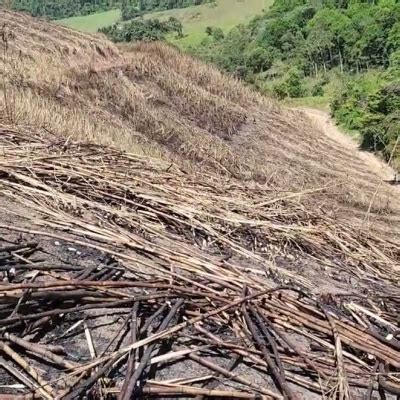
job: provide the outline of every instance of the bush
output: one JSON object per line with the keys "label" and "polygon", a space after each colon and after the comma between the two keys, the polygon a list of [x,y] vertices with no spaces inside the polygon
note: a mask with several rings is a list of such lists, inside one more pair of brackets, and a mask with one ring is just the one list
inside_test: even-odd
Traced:
{"label": "bush", "polygon": [[282,100],[288,96],[287,86],[285,82],[280,82],[273,85],[272,90],[274,96],[279,99]]}
{"label": "bush", "polygon": [[261,47],[256,47],[248,52],[246,55],[246,66],[253,71],[251,72],[257,73],[265,71],[269,69],[272,65],[273,59],[270,54],[267,50]]}
{"label": "bush", "polygon": [[212,29],[212,36],[215,41],[220,41],[224,39],[224,34],[222,30],[222,29],[217,27]]}
{"label": "bush", "polygon": [[116,42],[121,42],[125,41],[127,42],[143,40],[146,41],[155,41],[164,39],[166,34],[176,32],[180,37],[182,34],[182,24],[175,18],[171,17],[169,20],[162,22],[157,19],[141,20],[133,20],[129,23],[121,24],[115,24],[109,27],[100,29],[99,31],[106,34],[110,39]]}
{"label": "bush", "polygon": [[133,6],[126,6],[121,8],[121,17],[123,21],[129,20],[137,17],[141,15],[142,15],[142,13],[137,7]]}
{"label": "bush", "polygon": [[312,88],[311,91],[311,95],[314,96],[323,96],[324,94],[324,87],[323,89],[324,83],[322,81],[318,81]]}
{"label": "bush", "polygon": [[302,77],[300,72],[296,69],[293,69],[289,71],[289,72],[285,82],[287,89],[288,96],[295,98],[302,97],[304,94],[304,89],[302,85]]}
{"label": "bush", "polygon": [[215,41],[220,41],[224,39],[224,34],[221,28],[217,27],[208,26],[205,31],[207,35],[212,37],[214,40]]}
{"label": "bush", "polygon": [[[390,158],[400,134],[400,72],[398,69],[394,70],[389,69],[387,72],[371,73],[359,78],[349,80],[342,90],[336,96],[331,106],[333,114],[339,122],[343,124],[350,129],[354,129],[359,131],[362,139],[361,144],[362,148],[370,151],[381,152],[386,159]],[[400,155],[397,151],[392,157],[400,159]]]}

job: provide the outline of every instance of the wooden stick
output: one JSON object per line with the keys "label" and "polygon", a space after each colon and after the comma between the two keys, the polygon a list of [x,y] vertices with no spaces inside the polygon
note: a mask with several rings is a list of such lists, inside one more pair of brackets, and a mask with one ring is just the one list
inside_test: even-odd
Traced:
{"label": "wooden stick", "polygon": [[14,335],[6,332],[3,335],[4,338],[24,348],[29,351],[50,361],[64,368],[69,369],[73,369],[80,366],[79,364],[74,362],[69,361],[64,358],[57,355],[47,350],[43,346],[39,346],[33,343],[29,342]]}
{"label": "wooden stick", "polygon": [[[197,396],[214,397],[221,398],[238,399],[261,400],[266,399],[262,395],[236,391],[214,390],[178,385],[163,386],[154,384],[148,384],[141,389],[141,393],[150,395],[171,397],[179,396],[177,397]],[[111,388],[104,391],[111,395],[120,393],[120,388]]]}
{"label": "wooden stick", "polygon": [[42,312],[34,314],[24,315],[4,320],[0,320],[0,325],[9,325],[16,322],[20,322],[28,320],[36,319],[44,317],[53,316],[61,314],[65,314],[73,312],[78,312],[92,309],[111,308],[128,307],[130,308],[135,301],[144,300],[151,300],[159,298],[171,297],[169,293],[154,293],[150,295],[139,296],[130,299],[117,301],[107,302],[95,304],[91,304],[80,306],[73,307],[68,309],[55,309]]}
{"label": "wooden stick", "polygon": [[[257,355],[258,351],[252,351],[252,349],[246,350],[240,346],[229,344],[216,337],[209,332],[198,326],[196,326],[196,329],[205,334],[211,339],[199,338],[199,340],[207,342],[211,341],[218,346],[218,348],[224,347],[246,358],[259,367],[265,367],[268,373],[268,364],[262,359]],[[305,381],[295,376],[295,374],[286,371],[287,379],[302,386],[314,391],[321,393],[322,389],[321,385],[315,385],[310,382]]]}
{"label": "wooden stick", "polygon": [[[125,400],[129,400],[134,393],[136,384],[147,364],[155,347],[155,344],[151,344],[144,353],[139,365],[136,369],[134,373],[130,378],[128,383],[126,387],[126,392],[123,398]],[[184,301],[183,299],[179,299],[174,305],[171,309],[169,313],[163,321],[158,329],[156,333],[159,333],[165,330],[168,326],[170,322],[174,317],[178,310],[180,308]]]}
{"label": "wooden stick", "polygon": [[188,357],[193,360],[206,367],[226,377],[227,378],[247,386],[252,389],[267,396],[272,399],[283,400],[283,396],[260,386],[244,378],[237,375],[218,365],[213,363],[210,361],[198,356],[193,354],[189,354]]}
{"label": "wooden stick", "polygon": [[256,320],[259,328],[263,334],[264,338],[264,340],[266,339],[273,352],[275,361],[278,368],[281,376],[284,382],[286,383],[285,372],[280,355],[279,354],[276,343],[274,339],[268,330],[265,326],[265,323],[258,313],[255,308],[250,305],[248,307],[251,313]]}
{"label": "wooden stick", "polygon": [[[133,373],[133,370],[135,366],[136,352],[134,348],[129,354],[129,358],[125,378],[121,391],[118,397],[119,399],[123,399],[126,393],[129,381]],[[138,312],[140,303],[136,302],[133,307],[132,311],[131,320],[131,344],[135,343],[137,340],[137,333],[138,323],[137,325]]]}
{"label": "wooden stick", "polygon": [[[233,357],[232,358],[227,367],[227,371],[232,372],[238,364],[239,364],[242,357],[241,355],[237,355]],[[217,387],[219,383],[217,379],[221,374],[218,373],[213,376],[214,379],[206,385],[205,389],[209,390],[207,391],[211,391],[213,390]],[[199,395],[196,396],[195,400],[201,400],[205,397],[204,396],[203,394]]]}
{"label": "wooden stick", "polygon": [[394,395],[399,396],[400,396],[400,385],[396,385],[395,383],[388,382],[384,377],[387,373],[383,364],[384,363],[380,363],[379,366],[379,372],[378,377],[379,387]]}
{"label": "wooden stick", "polygon": [[50,400],[54,398],[54,392],[50,385],[45,381],[41,377],[36,370],[31,367],[23,358],[14,351],[6,344],[0,341],[0,349],[12,359],[32,377],[39,385],[37,388],[38,390],[45,398]]}
{"label": "wooden stick", "polygon": [[372,400],[372,395],[374,390],[374,386],[376,379],[376,373],[378,370],[379,365],[379,361],[376,361],[374,368],[371,374],[370,381],[368,385],[368,388],[366,394],[365,392],[364,400]]}
{"label": "wooden stick", "polygon": [[241,298],[221,307],[200,315],[176,325],[171,328],[159,333],[154,334],[150,337],[138,341],[134,344],[125,347],[107,356],[98,359],[82,367],[82,371],[86,369],[90,369],[99,364],[103,363],[107,359],[112,357],[117,358],[123,354],[135,349],[151,343],[164,337],[170,336],[177,332],[178,332],[187,327],[208,319],[213,316],[217,315],[240,305],[244,302],[258,298],[267,294],[282,290],[289,289],[291,288],[284,286],[265,290]]}
{"label": "wooden stick", "polygon": [[294,343],[279,329],[270,322],[259,307],[255,307],[264,320],[274,331],[282,340],[284,342],[300,357],[301,357],[306,364],[308,366],[316,372],[320,376],[327,381],[328,376],[316,366],[316,364],[312,361],[300,351]]}
{"label": "wooden stick", "polygon": [[180,396],[184,395],[197,396],[224,398],[235,399],[249,399],[260,400],[264,397],[258,394],[253,394],[242,392],[234,391],[230,391],[210,389],[205,389],[194,387],[175,386],[170,388],[166,387],[161,387],[152,386],[148,387],[145,387],[140,391],[145,394],[151,394],[161,396]]}
{"label": "wooden stick", "polygon": [[0,365],[4,370],[8,372],[16,378],[16,379],[29,388],[34,392],[36,387],[34,382],[33,382],[20,371],[13,367],[10,363],[6,363],[2,357],[0,359]]}
{"label": "wooden stick", "polygon": [[26,249],[35,249],[40,245],[36,242],[29,242],[27,243],[26,243],[18,245],[13,245],[2,247],[0,247],[0,253],[3,252],[9,252]]}
{"label": "wooden stick", "polygon": [[[76,383],[80,383],[73,391],[68,393],[64,392],[59,398],[61,400],[74,400],[80,398],[82,394],[90,389],[97,381],[100,378],[110,369],[113,367],[114,361],[113,359],[109,359],[104,365],[99,368],[88,378],[85,381],[81,382],[81,378],[79,377]],[[125,357],[126,355],[121,356]]]}
{"label": "wooden stick", "polygon": [[277,369],[277,367],[271,357],[267,348],[259,336],[255,327],[244,305],[242,307],[242,313],[245,319],[247,325],[253,337],[259,348],[262,352],[271,374],[274,378],[284,396],[284,399],[292,400],[296,399],[290,388],[288,386],[284,378]]}
{"label": "wooden stick", "polygon": [[337,330],[335,322],[326,309],[322,307],[330,324],[331,324],[333,335],[335,342],[335,349],[337,361],[339,386],[339,400],[349,400],[350,398],[349,388],[342,349],[342,346],[340,336]]}

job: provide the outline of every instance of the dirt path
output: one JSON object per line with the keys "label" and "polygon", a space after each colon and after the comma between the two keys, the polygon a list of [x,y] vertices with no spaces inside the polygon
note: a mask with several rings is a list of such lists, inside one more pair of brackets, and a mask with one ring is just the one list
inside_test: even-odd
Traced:
{"label": "dirt path", "polygon": [[381,160],[373,154],[359,149],[358,143],[353,139],[341,131],[334,122],[328,113],[324,111],[310,108],[298,108],[313,120],[318,128],[319,127],[325,134],[339,143],[344,147],[352,150],[356,152],[359,158],[361,158],[369,169],[376,174],[383,180],[392,180],[395,175],[394,171],[388,164]]}

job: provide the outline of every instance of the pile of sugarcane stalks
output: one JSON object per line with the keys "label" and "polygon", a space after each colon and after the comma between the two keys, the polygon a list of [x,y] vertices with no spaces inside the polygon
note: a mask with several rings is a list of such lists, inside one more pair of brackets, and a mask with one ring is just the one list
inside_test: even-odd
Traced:
{"label": "pile of sugarcane stalks", "polygon": [[[400,368],[400,344],[396,337],[395,320],[400,298],[380,299],[386,311],[371,309],[372,301],[358,298],[339,307],[333,299],[318,299],[295,287],[281,286],[264,290],[254,290],[246,287],[240,292],[219,277],[198,279],[196,284],[179,272],[168,278],[156,277],[152,280],[145,280],[115,264],[100,268],[85,268],[63,263],[32,261],[30,256],[39,250],[37,243],[23,243],[0,247],[1,269],[6,275],[0,287],[0,341],[1,366],[24,394],[21,398],[72,399],[88,396],[95,398],[142,398],[155,396],[190,397],[294,399],[309,398],[299,388],[332,398],[351,398],[354,389],[364,390],[370,398],[374,390],[398,394],[400,387],[396,375]],[[99,344],[92,336],[91,328],[109,312],[120,316],[109,324],[114,324],[113,334]],[[87,342],[86,357],[82,355],[82,347],[65,339],[76,336]],[[158,378],[158,372],[171,370],[167,380]],[[201,373],[193,373],[195,367],[188,367],[189,363],[201,366]],[[172,367],[181,364],[178,377]]]}
{"label": "pile of sugarcane stalks", "polygon": [[[1,366],[5,372],[0,377],[0,393],[43,398],[140,398],[153,397],[279,399],[338,398],[372,398],[375,392],[396,395],[400,393],[399,276],[400,247],[394,242],[361,232],[353,232],[352,228],[315,209],[310,212],[294,194],[282,194],[211,176],[193,177],[160,162],[98,146],[69,143],[45,143],[40,139],[6,130],[0,140],[0,189],[4,197],[18,205],[14,223],[0,223],[0,234],[14,243],[0,243],[0,267],[4,277],[0,289]],[[276,254],[294,256],[293,265],[323,266],[319,273],[339,270],[357,280],[357,288],[320,294],[309,277],[272,263]],[[72,250],[75,255],[66,260],[59,255]],[[23,219],[20,215],[20,208],[27,210]],[[95,262],[100,256],[108,262]]]}
{"label": "pile of sugarcane stalks", "polygon": [[[44,144],[40,136],[29,138],[11,131],[3,131],[0,140],[0,190],[12,200],[39,211],[50,223],[37,220],[37,225],[49,226],[76,234],[86,230],[85,235],[103,241],[123,244],[134,249],[159,253],[168,263],[175,252],[176,243],[179,242],[180,252],[192,255],[194,242],[201,250],[206,248],[226,257],[235,254],[265,265],[273,272],[278,271],[270,260],[275,256],[289,254],[323,264],[327,268],[344,271],[358,280],[374,281],[377,276],[388,283],[400,280],[400,268],[392,268],[400,263],[400,245],[396,241],[358,230],[339,222],[315,205],[312,209],[303,200],[325,190],[320,188],[302,193],[280,193],[264,188],[205,174],[201,176],[186,174],[163,162],[94,145],[55,142]],[[311,287],[310,282],[300,279],[297,273],[280,269],[280,274],[304,286]],[[157,251],[156,238],[162,238],[164,247]],[[181,239],[190,244],[190,249],[181,247]]]}

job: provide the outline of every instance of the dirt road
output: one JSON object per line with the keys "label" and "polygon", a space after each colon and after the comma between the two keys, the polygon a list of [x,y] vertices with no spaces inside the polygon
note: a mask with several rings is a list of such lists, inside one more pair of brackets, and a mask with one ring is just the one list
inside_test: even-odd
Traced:
{"label": "dirt road", "polygon": [[395,174],[394,170],[386,163],[373,154],[365,151],[361,151],[357,142],[339,129],[327,112],[315,109],[307,108],[301,108],[299,109],[309,116],[311,120],[315,122],[316,126],[322,130],[326,135],[335,140],[343,146],[356,152],[358,157],[361,158],[369,169],[376,174],[383,180],[391,180],[394,178]]}

